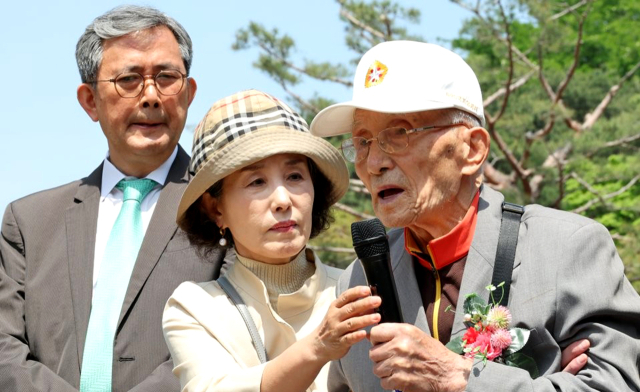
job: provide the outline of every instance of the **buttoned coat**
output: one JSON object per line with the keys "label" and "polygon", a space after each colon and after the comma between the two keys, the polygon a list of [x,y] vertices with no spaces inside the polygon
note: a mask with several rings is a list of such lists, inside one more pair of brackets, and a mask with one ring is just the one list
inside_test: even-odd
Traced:
{"label": "buttoned coat", "polygon": [[[4,214],[0,244],[0,390],[7,392],[78,391],[82,359],[91,308],[94,255],[102,170],[102,165],[86,178],[25,197],[10,204]],[[217,278],[223,261],[223,254],[214,254],[208,262],[202,261],[190,245],[185,233],[177,228],[175,221],[177,206],[188,181],[189,156],[180,148],[164,184],[147,230],[132,273],[120,315],[113,350],[113,391],[179,391],[179,381],[172,373],[172,362],[162,334],[162,314],[165,303],[175,288],[184,281],[206,281]]]}
{"label": "buttoned coat", "polygon": [[[624,268],[608,231],[600,224],[583,216],[530,204],[525,209],[519,229],[518,242],[513,270],[511,292],[508,304],[513,318],[512,326],[531,329],[530,339],[522,351],[535,359],[541,375],[533,381],[525,370],[489,362],[485,365],[477,360],[470,374],[467,391],[477,392],[496,391],[640,391],[640,298],[624,275]],[[491,283],[501,221],[503,195],[484,185],[479,200],[477,224],[463,275],[457,309],[462,310],[466,294],[475,293],[487,300],[489,295],[485,287]],[[405,321],[430,334],[411,256],[405,251],[403,229],[389,232],[392,268]],[[382,391],[379,380],[372,372],[373,364],[368,355],[370,344],[365,341],[354,346],[344,358],[331,364],[328,390],[361,392]],[[561,349],[582,337],[591,341],[588,364],[575,376],[561,372]],[[361,264],[357,260],[345,272],[338,284],[338,292],[366,283]],[[463,312],[457,311],[453,325],[452,338],[464,335]]]}

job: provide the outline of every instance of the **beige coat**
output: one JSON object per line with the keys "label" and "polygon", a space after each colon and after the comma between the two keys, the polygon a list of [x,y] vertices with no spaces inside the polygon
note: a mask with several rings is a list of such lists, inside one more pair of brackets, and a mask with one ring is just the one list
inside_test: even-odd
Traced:
{"label": "beige coat", "polygon": [[[168,301],[163,315],[163,326],[165,337],[174,361],[174,374],[179,377],[183,391],[200,391],[259,392],[264,365],[260,363],[247,329],[238,311],[215,281],[197,284],[188,281],[179,286]],[[279,296],[277,314],[269,303],[267,290],[261,280],[239,263],[235,263],[225,275],[240,294],[247,306],[264,342],[268,358],[275,358],[299,339],[307,335],[319,325],[335,296],[335,285],[342,271],[325,265],[315,257],[316,272],[297,292]],[[327,391],[328,364],[321,371],[308,391]]]}

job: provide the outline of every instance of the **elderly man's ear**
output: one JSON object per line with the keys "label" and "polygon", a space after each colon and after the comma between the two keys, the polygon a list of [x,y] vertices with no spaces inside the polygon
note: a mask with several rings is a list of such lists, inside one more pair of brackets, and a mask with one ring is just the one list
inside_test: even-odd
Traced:
{"label": "elderly man's ear", "polygon": [[462,174],[471,176],[479,172],[480,169],[488,156],[490,147],[490,137],[488,131],[481,127],[475,127],[471,128],[462,128],[462,137],[465,144],[466,153],[464,158],[465,160],[464,165],[462,170]]}

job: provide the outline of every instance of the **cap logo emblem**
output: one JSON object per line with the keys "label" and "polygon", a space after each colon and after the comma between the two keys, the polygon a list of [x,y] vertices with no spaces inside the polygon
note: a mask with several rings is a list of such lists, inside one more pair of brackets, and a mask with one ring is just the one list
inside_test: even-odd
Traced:
{"label": "cap logo emblem", "polygon": [[365,80],[365,88],[367,88],[378,85],[383,81],[388,71],[388,67],[376,60],[369,68],[366,75]]}
{"label": "cap logo emblem", "polygon": [[464,97],[454,94],[450,92],[446,92],[446,96],[454,99],[460,102],[470,108],[475,112],[478,112],[478,106],[474,104],[468,99]]}

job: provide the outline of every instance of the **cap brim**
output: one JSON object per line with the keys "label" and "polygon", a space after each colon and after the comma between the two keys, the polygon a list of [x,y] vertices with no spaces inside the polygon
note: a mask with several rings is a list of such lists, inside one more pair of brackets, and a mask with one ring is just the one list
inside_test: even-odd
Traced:
{"label": "cap brim", "polygon": [[313,120],[310,126],[310,131],[313,135],[325,137],[351,133],[354,120],[354,110],[360,109],[383,113],[411,113],[432,110],[455,108],[468,112],[467,108],[453,104],[433,101],[427,101],[417,102],[413,105],[409,105],[405,102],[400,102],[397,106],[389,103],[385,102],[384,106],[376,103],[366,103],[354,101],[350,101],[343,103],[335,104],[328,107],[319,112]]}
{"label": "cap brim", "polygon": [[213,185],[230,174],[242,168],[274,155],[284,153],[291,153],[304,155],[312,159],[321,171],[333,185],[333,190],[331,194],[325,194],[323,190],[316,189],[316,197],[327,197],[331,205],[338,201],[348,191],[349,181],[349,174],[345,163],[339,151],[326,141],[307,133],[286,128],[253,132],[245,135],[215,152],[191,179],[184,192],[178,208],[177,221],[180,224],[188,208]]}

